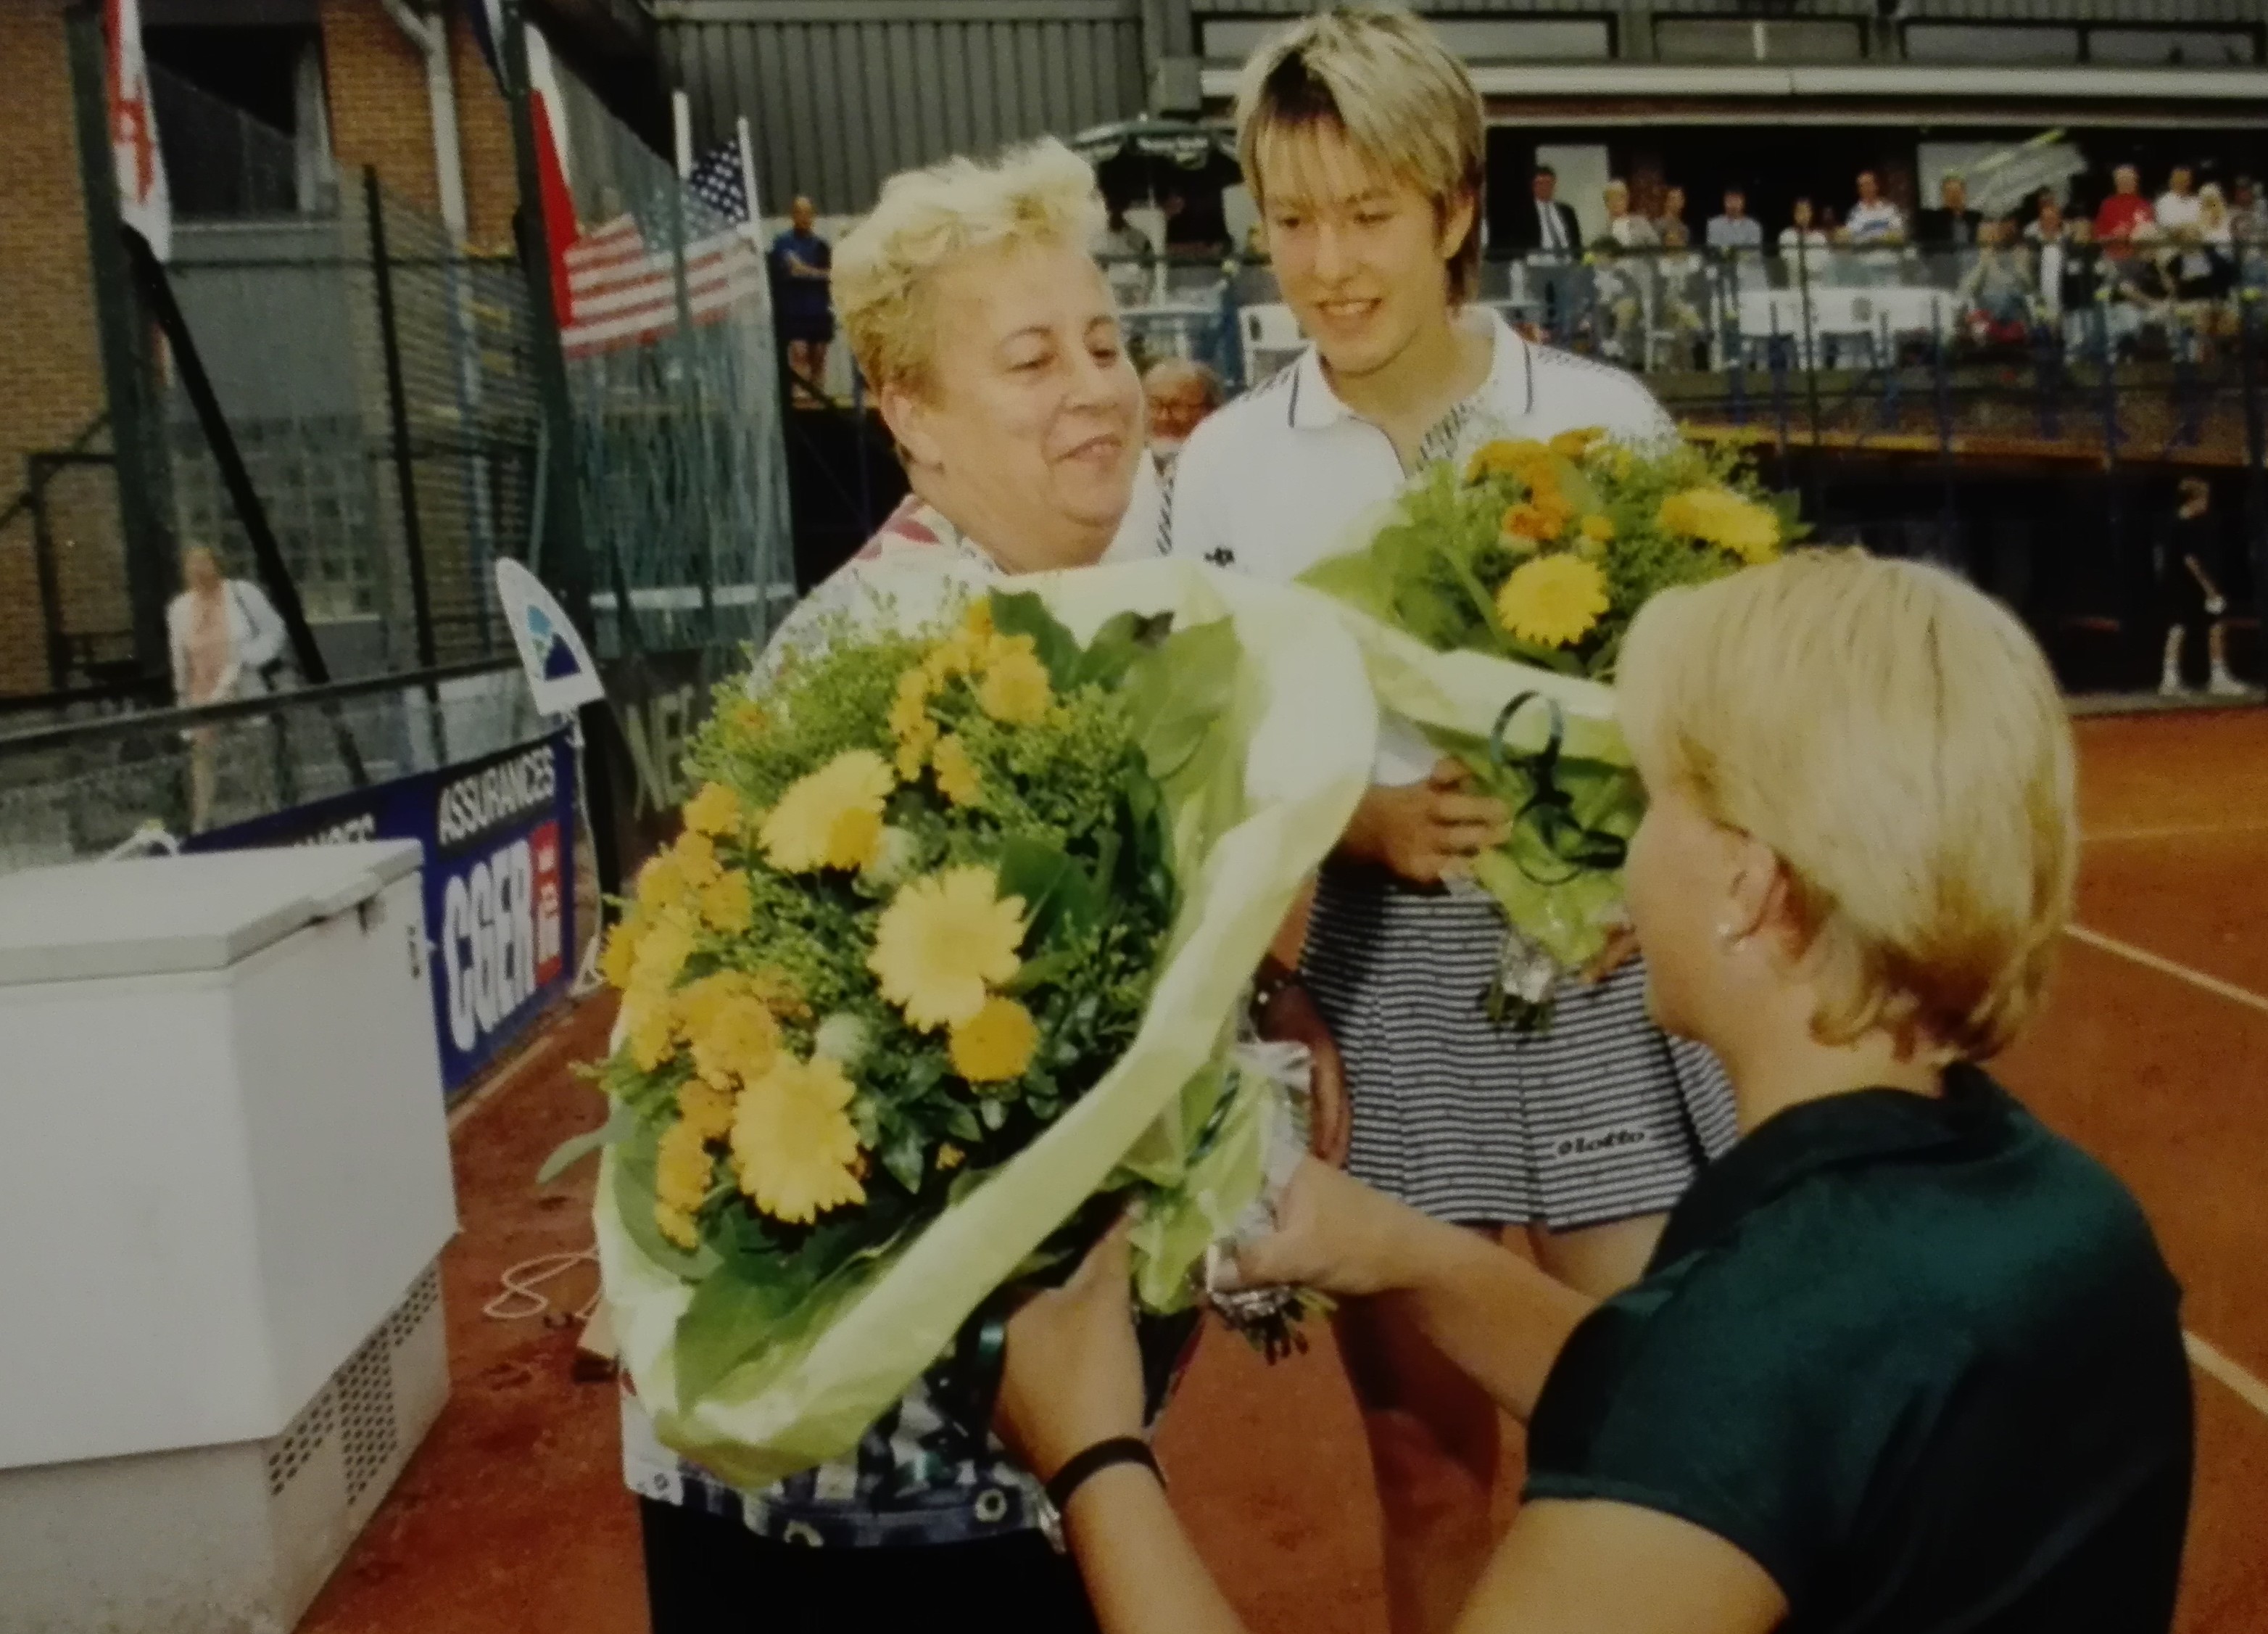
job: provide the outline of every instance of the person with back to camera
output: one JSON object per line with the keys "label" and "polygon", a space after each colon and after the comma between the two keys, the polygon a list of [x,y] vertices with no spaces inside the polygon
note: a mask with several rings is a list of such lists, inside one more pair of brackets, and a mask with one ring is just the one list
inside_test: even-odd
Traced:
{"label": "person with back to camera", "polygon": [[[1464,459],[1485,441],[1596,428],[1625,443],[1653,447],[1676,436],[1662,409],[1631,375],[1524,339],[1474,303],[1484,131],[1479,100],[1463,67],[1424,23],[1403,11],[1338,7],[1271,36],[1246,65],[1237,103],[1240,150],[1285,296],[1313,344],[1292,364],[1200,426],[1179,458],[1168,518],[1173,553],[1287,580],[1346,543],[1345,529],[1430,461]],[[1509,815],[1407,726],[1389,724],[1373,782],[1314,891],[1312,923],[1289,923],[1259,984],[1270,1024],[1320,1011],[1344,1055],[1352,1112],[1325,1100],[1317,1120],[1321,1144],[1366,1179],[1472,1233],[1516,1238],[1561,1275],[1602,1296],[1637,1276],[1669,1207],[1734,1128],[1723,1072],[1704,1050],[1675,1045],[1646,1017],[1643,973],[1634,963],[1562,987],[1550,1030],[1524,1036],[1492,1025],[1481,996],[1498,977],[1506,928],[1494,900],[1461,888],[1476,855],[1502,839]],[[1397,1631],[1444,1629],[1484,1560],[1489,1542],[1485,1501],[1498,1460],[1498,1414],[1388,1302],[1348,1306],[1336,1329],[1365,1420],[1381,1504],[1390,1608]]]}
{"label": "person with back to camera", "polygon": [[[2014,614],[1937,567],[1812,551],[1650,603],[1627,634],[1617,704],[1650,802],[1628,857],[1629,902],[1650,963],[1650,1002],[1665,1026],[1706,1042],[1731,1066],[1742,1135],[1679,1201],[1642,1282],[1602,1302],[1315,1162],[1295,1175],[1268,1236],[1240,1253],[1243,1278],[1400,1298],[1443,1350],[1528,1428],[1524,1503],[1457,1623],[1464,1634],[2166,1634],[2173,1621],[2195,1442],[2179,1294],[2138,1204],[2109,1171],[2032,1118],[1984,1068],[2036,1014],[2068,919],[2078,852],[2071,725],[2048,665]],[[1106,1239],[1065,1290],[1035,1299],[1011,1322],[1001,1412],[1011,1442],[1057,1485],[1071,1546],[1109,1634],[1236,1634],[1242,1625],[1186,1536],[1156,1475],[1110,1453],[1140,1416],[1123,1231]]]}
{"label": "person with back to camera", "polygon": [[2187,630],[2200,624],[2205,629],[2209,669],[2207,692],[2218,697],[2243,697],[2249,690],[2231,674],[2227,657],[2227,601],[2222,587],[2227,579],[2220,519],[2213,512],[2212,487],[2203,477],[2183,477],[2176,487],[2176,507],[2157,543],[2155,568],[2161,616],[2166,625],[2160,693],[2176,698],[2189,691],[2182,670]]}

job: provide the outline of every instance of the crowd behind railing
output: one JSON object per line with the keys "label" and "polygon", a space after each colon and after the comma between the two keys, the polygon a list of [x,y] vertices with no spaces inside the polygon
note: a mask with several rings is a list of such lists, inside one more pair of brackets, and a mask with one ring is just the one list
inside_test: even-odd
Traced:
{"label": "crowd behind railing", "polygon": [[[1960,177],[1947,178],[1938,207],[1909,215],[1883,196],[1871,173],[1859,177],[1857,200],[1842,218],[1800,197],[1776,235],[1751,215],[1737,189],[1695,236],[1680,189],[1667,189],[1655,216],[1636,214],[1623,183],[1606,189],[1606,231],[1586,237],[1542,171],[1535,185],[1536,226],[1489,249],[1477,298],[1535,336],[1645,372],[1881,367],[1924,352],[1956,361],[2054,351],[2071,360],[2209,362],[2242,343],[2245,314],[2268,289],[2268,207],[2251,181],[2199,187],[2179,167],[2155,202],[2143,196],[2132,168],[2120,167],[2102,205],[2091,214],[2069,210],[2048,189],[2017,211],[1988,216],[1970,207]],[[1138,351],[1205,362],[1234,388],[1263,379],[1302,344],[1256,239],[1239,255],[1189,247],[1151,254],[1116,229],[1103,258]]]}

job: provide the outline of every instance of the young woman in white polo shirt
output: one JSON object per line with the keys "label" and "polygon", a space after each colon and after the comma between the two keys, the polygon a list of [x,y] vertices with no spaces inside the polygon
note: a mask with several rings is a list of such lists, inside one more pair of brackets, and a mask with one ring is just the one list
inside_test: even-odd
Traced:
{"label": "young woman in white polo shirt", "polygon": [[[1484,122],[1470,78],[1425,25],[1405,13],[1342,8],[1314,17],[1263,45],[1246,66],[1238,100],[1241,154],[1283,293],[1314,344],[1293,364],[1202,425],[1180,457],[1169,505],[1167,549],[1226,567],[1288,580],[1349,541],[1346,530],[1429,460],[1465,457],[1483,441],[1593,427],[1638,445],[1675,434],[1665,411],[1627,374],[1525,341],[1492,313],[1467,305],[1476,283]],[[1601,1298],[1638,1278],[1668,1209],[1705,1160],[1736,1134],[1729,1091],[1713,1057],[1669,1040],[1647,1017],[1641,967],[1627,961],[1596,982],[1566,984],[1549,1032],[1522,1036],[1494,1028],[1482,1006],[1504,951],[1505,927],[1491,899],[1456,885],[1473,857],[1501,839],[1509,815],[1404,727],[1384,741],[1373,787],[1319,882],[1307,924],[1289,926],[1258,986],[1275,1026],[1294,1021],[1313,999],[1342,1051],[1352,1101],[1349,1168],[1437,1218],[1524,1236],[1547,1269]],[[1390,1305],[1349,1310],[1340,1323],[1341,1345],[1366,1416],[1384,1517],[1388,1599],[1397,1634],[1447,1627],[1485,1559],[1498,1428],[1493,1407],[1435,1354]],[[1318,1120],[1326,1143],[1344,1122],[1328,1105]]]}

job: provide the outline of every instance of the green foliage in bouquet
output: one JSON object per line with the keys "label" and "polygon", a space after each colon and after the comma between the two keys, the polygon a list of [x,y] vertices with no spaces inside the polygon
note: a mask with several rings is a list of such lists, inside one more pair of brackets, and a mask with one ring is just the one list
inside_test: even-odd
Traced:
{"label": "green foliage in bouquet", "polygon": [[[1550,980],[1596,959],[1621,918],[1623,848],[1642,814],[1642,795],[1612,721],[1609,696],[1590,683],[1609,683],[1628,625],[1645,602],[1667,588],[1706,581],[1771,558],[1798,533],[1791,496],[1769,496],[1734,454],[1687,444],[1642,453],[1585,430],[1550,440],[1489,442],[1461,468],[1441,461],[1416,475],[1364,544],[1311,568],[1304,581],[1439,654],[1479,654],[1506,666],[1485,715],[1434,709],[1426,721],[1432,742],[1470,768],[1477,786],[1516,813],[1509,842],[1476,861],[1474,879],[1499,901],[1519,935],[1507,948],[1507,975],[1487,996],[1492,1012],[1528,1026],[1548,1020]],[[1543,955],[1515,980],[1522,941]],[[1398,675],[1425,664],[1386,663]],[[1395,688],[1374,673],[1389,703]]]}
{"label": "green foliage in bouquet", "polygon": [[1708,580],[1773,556],[1793,532],[1792,499],[1767,496],[1734,454],[1682,443],[1663,453],[1642,454],[1588,431],[1539,440],[1498,440],[1478,449],[1463,469],[1439,461],[1414,478],[1366,547],[1317,565],[1305,580],[1441,651],[1474,650],[1570,675],[1610,679],[1623,635],[1641,604],[1665,588]]}
{"label": "green foliage in bouquet", "polygon": [[860,1285],[860,1271],[1030,1143],[1110,1068],[1138,1031],[1181,902],[1179,857],[1235,819],[1241,784],[1218,723],[1233,713],[1240,648],[1226,620],[1173,632],[1165,619],[1120,614],[1082,646],[1032,595],[993,594],[957,624],[919,634],[834,632],[817,654],[792,662],[761,701],[729,697],[696,741],[688,764],[703,782],[677,845],[648,864],[603,957],[606,977],[622,991],[622,1044],[598,1073],[614,1104],[619,1214],[644,1253],[696,1285],[675,1343],[680,1399],[695,1400],[761,1348],[815,1329]]}

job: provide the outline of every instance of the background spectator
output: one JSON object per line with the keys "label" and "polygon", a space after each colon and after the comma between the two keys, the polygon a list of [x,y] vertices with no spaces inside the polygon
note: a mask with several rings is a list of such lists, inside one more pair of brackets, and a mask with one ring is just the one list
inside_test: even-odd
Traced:
{"label": "background spectator", "polygon": [[1531,179],[1532,209],[1514,212],[1512,219],[1509,248],[1521,251],[1565,255],[1580,246],[1580,226],[1572,208],[1556,199],[1557,173],[1548,166],[1537,166]]}
{"label": "background spectator", "polygon": [[2185,300],[2215,300],[2226,296],[2235,283],[2235,246],[2229,211],[2219,185],[2208,182],[2196,196],[2198,212],[2195,222],[2182,236],[2188,246],[2181,258],[2176,282],[2177,294]]}
{"label": "background spectator", "polygon": [[2187,236],[2198,225],[2201,203],[2196,190],[2193,173],[2188,166],[2175,166],[2169,173],[2167,189],[2155,202],[2153,219],[2164,233],[2177,242],[2189,242]]}
{"label": "background spectator", "polygon": [[1828,269],[1830,236],[1816,222],[1813,203],[1809,197],[1798,197],[1793,203],[1791,223],[1779,233],[1778,242],[1790,284],[1804,282],[1816,284],[1823,281]]}
{"label": "background spectator", "polygon": [[1688,204],[1685,190],[1681,186],[1670,185],[1665,188],[1654,221],[1658,239],[1667,245],[1669,228],[1674,226],[1690,235],[1686,225]]}
{"label": "background spectator", "polygon": [[2094,239],[2105,246],[2122,245],[2133,240],[2137,228],[2152,224],[2154,218],[2150,202],[2139,194],[2139,173],[2132,165],[2120,165],[2113,172],[2113,192],[2099,207],[2093,226]]}
{"label": "background spectator", "polygon": [[830,296],[832,248],[814,232],[815,210],[809,198],[799,196],[792,203],[790,228],[777,237],[770,252],[777,320],[792,374],[790,400],[806,406],[823,405],[827,356],[836,329]]}
{"label": "background spectator", "polygon": [[1602,196],[1608,217],[1608,236],[1618,248],[1629,250],[1652,249],[1660,243],[1652,221],[1631,211],[1630,190],[1625,181],[1612,179],[1605,187]]}
{"label": "background spectator", "polygon": [[1764,241],[1762,225],[1748,215],[1745,192],[1738,187],[1725,189],[1722,212],[1707,224],[1705,240],[1711,249],[1760,251]]}
{"label": "background spectator", "polygon": [[1906,238],[1906,222],[1899,207],[1882,194],[1878,176],[1872,171],[1860,172],[1856,180],[1857,199],[1845,223],[1851,243],[1864,246],[1885,246],[1901,244]]}
{"label": "background spectator", "polygon": [[1981,230],[1978,251],[1957,287],[1974,336],[1995,345],[2021,343],[2028,334],[2036,292],[2031,256],[2022,243],[2014,218],[1984,224]]}
{"label": "background spectator", "polygon": [[1169,469],[1189,437],[1225,400],[1224,388],[1219,375],[1207,366],[1191,359],[1172,356],[1154,362],[1144,374],[1143,384],[1148,418],[1148,444],[1161,469]]}
{"label": "background spectator", "polygon": [[[188,707],[269,692],[280,667],[286,635],[283,621],[261,588],[250,580],[225,577],[215,552],[208,546],[192,545],[181,554],[184,588],[169,604],[166,619],[173,678],[177,702]],[[217,727],[206,725],[189,728],[191,830],[201,832],[210,823],[217,784]]]}
{"label": "background spectator", "polygon": [[1123,203],[1110,203],[1105,228],[1096,248],[1113,292],[1122,307],[1140,305],[1147,299],[1155,250],[1147,235],[1128,220]]}
{"label": "background spectator", "polygon": [[1940,206],[1918,212],[1913,240],[1922,248],[1938,249],[1957,249],[1973,247],[1982,240],[1983,218],[1980,212],[1968,206],[1964,179],[1957,174],[1947,174],[1940,184]]}

